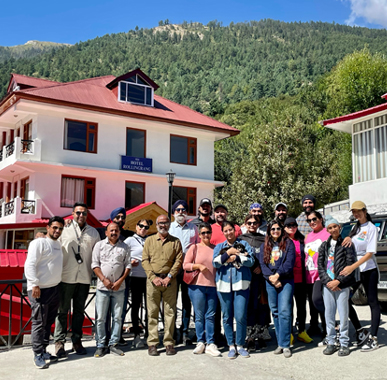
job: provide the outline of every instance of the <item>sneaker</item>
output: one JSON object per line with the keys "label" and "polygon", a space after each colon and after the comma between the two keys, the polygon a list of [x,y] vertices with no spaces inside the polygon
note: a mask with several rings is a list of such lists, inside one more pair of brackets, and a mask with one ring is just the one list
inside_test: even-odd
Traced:
{"label": "sneaker", "polygon": [[245,348],[242,347],[238,349],[238,354],[243,358],[249,358],[250,356],[248,352]]}
{"label": "sneaker", "polygon": [[198,342],[196,347],[193,351],[193,354],[203,354],[205,350],[206,347],[204,343],[202,342]]}
{"label": "sneaker", "polygon": [[145,347],[145,345],[143,341],[141,339],[139,335],[136,335],[134,339],[132,344],[134,348],[141,348]]}
{"label": "sneaker", "polygon": [[356,340],[357,341],[353,342],[354,346],[360,347],[361,346],[368,340],[370,336],[370,332],[366,329],[364,328],[362,328],[356,331]]}
{"label": "sneaker", "polygon": [[45,369],[49,367],[49,364],[47,364],[44,358],[43,353],[34,356],[34,363],[37,368],[41,369]]}
{"label": "sneaker", "polygon": [[236,359],[237,355],[236,351],[233,347],[233,349],[230,349],[228,354],[228,358],[231,359]]}
{"label": "sneaker", "polygon": [[276,355],[282,354],[283,352],[283,348],[279,346],[274,350],[273,354],[274,353]]}
{"label": "sneaker", "polygon": [[313,342],[313,340],[308,334],[305,329],[304,331],[299,333],[297,337],[297,341],[298,340],[308,344],[312,342]]}
{"label": "sneaker", "polygon": [[292,355],[291,349],[289,348],[284,348],[283,350],[283,354],[285,358],[290,358]]}
{"label": "sneaker", "polygon": [[76,353],[78,355],[86,355],[87,353],[86,349],[83,346],[81,340],[77,340],[79,341],[73,342],[73,344],[72,351]]}
{"label": "sneaker", "polygon": [[118,356],[123,356],[125,355],[123,351],[120,349],[119,349],[117,345],[111,345],[113,346],[109,346],[110,353],[111,353]]}
{"label": "sneaker", "polygon": [[128,344],[128,343],[121,335],[121,337],[118,343],[119,346],[127,346]]}
{"label": "sneaker", "polygon": [[58,342],[55,342],[55,354],[57,358],[66,358],[67,356],[67,354],[64,347],[65,347],[64,343],[60,341],[56,341]]}
{"label": "sneaker", "polygon": [[338,356],[348,356],[350,353],[350,351],[348,347],[341,346],[338,352]]}
{"label": "sneaker", "polygon": [[98,347],[94,354],[94,357],[98,358],[102,357],[106,355],[108,350],[106,349],[108,348],[102,347]]}
{"label": "sneaker", "polygon": [[337,351],[337,347],[334,345],[330,345],[328,344],[326,348],[323,350],[323,354],[326,355],[331,355],[335,352]]}
{"label": "sneaker", "polygon": [[328,339],[325,337],[322,341],[318,343],[318,347],[322,347],[328,345]]}
{"label": "sneaker", "polygon": [[221,356],[221,352],[219,351],[217,346],[213,343],[211,344],[206,346],[205,351],[205,353],[215,357],[219,357]]}
{"label": "sneaker", "polygon": [[271,336],[268,330],[268,328],[264,328],[263,333],[262,331],[262,336],[263,340],[267,341],[271,340]]}
{"label": "sneaker", "polygon": [[375,350],[379,348],[377,337],[374,337],[370,335],[368,339],[364,344],[361,349],[362,352],[366,352]]}
{"label": "sneaker", "polygon": [[56,362],[58,361],[58,357],[50,354],[49,352],[43,352],[43,354],[42,354],[45,361],[49,361],[51,363]]}
{"label": "sneaker", "polygon": [[290,339],[290,347],[293,347],[294,345],[294,338],[293,334],[291,334]]}

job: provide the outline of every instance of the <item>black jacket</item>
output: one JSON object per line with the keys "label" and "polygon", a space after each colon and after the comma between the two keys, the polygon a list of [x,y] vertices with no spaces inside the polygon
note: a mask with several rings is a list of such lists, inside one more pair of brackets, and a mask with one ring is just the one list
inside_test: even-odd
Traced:
{"label": "black jacket", "polygon": [[265,236],[259,233],[252,233],[248,232],[238,237],[242,240],[246,241],[253,248],[255,257],[255,261],[251,269],[252,273],[259,265],[259,256],[260,248],[265,239]]}
{"label": "black jacket", "polygon": [[[348,276],[343,276],[339,274],[345,267],[353,264],[356,260],[356,256],[353,247],[344,248],[342,245],[343,239],[339,237],[335,248],[334,261],[334,272],[335,280],[338,280],[340,283],[339,287],[342,289],[350,286],[355,283],[355,270]],[[331,236],[328,240],[322,243],[319,249],[318,264],[318,269],[319,277],[323,285],[327,285],[328,282],[333,281],[327,273],[327,264],[332,237]]]}

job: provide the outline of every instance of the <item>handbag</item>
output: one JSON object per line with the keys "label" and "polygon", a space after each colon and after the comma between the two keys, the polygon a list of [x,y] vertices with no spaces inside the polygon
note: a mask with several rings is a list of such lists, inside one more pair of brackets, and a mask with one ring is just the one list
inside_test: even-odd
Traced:
{"label": "handbag", "polygon": [[[183,281],[187,284],[189,285],[194,283],[200,271],[198,268],[197,270],[191,271],[186,271],[185,269],[183,276]],[[197,246],[195,243],[194,253],[193,264],[195,264],[196,257],[197,251]]]}

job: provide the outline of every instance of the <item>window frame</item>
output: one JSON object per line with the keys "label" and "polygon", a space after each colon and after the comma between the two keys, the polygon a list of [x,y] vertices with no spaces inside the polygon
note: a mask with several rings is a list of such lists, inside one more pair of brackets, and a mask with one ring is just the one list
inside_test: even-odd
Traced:
{"label": "window frame", "polygon": [[[129,82],[126,78],[126,80],[122,80],[118,82],[117,93],[117,98],[119,102],[132,104],[146,106],[150,107],[154,107],[154,88],[148,84],[149,85],[146,85],[139,83],[137,78],[140,77],[140,78],[143,82],[147,83],[147,81],[137,74],[135,76],[137,81],[133,82]],[[128,100],[128,85],[130,84],[146,88],[150,88],[151,90],[151,104],[147,104],[146,101],[147,92],[145,89],[144,94],[144,103],[139,102],[135,102]],[[126,84],[126,93],[125,100],[121,100],[121,84]]]}
{"label": "window frame", "polygon": [[125,180],[125,197],[124,201],[125,209],[130,209],[134,207],[137,207],[138,205],[130,208],[126,206],[126,184],[129,183],[134,183],[143,185],[143,201],[139,204],[145,203],[146,186],[146,182],[137,181]]}
{"label": "window frame", "polygon": [[127,152],[128,140],[128,130],[130,130],[144,132],[144,157],[138,157],[141,158],[146,158],[146,154],[147,154],[146,150],[147,140],[147,131],[142,129],[133,128],[129,127],[127,127],[126,130],[126,152],[125,152],[127,157],[134,157],[132,156],[128,156]]}
{"label": "window frame", "polygon": [[[83,153],[90,153],[97,154],[98,152],[98,123],[92,122],[88,122],[83,120],[69,119],[66,118],[64,122],[64,138],[63,149],[66,150]],[[68,148],[66,147],[68,140],[68,126],[67,122],[73,122],[82,123],[86,124],[86,151],[82,151]],[[95,137],[95,149],[94,151],[90,151],[88,150],[90,138],[89,135],[94,133]],[[90,126],[94,126],[96,130],[90,130]]]}
{"label": "window frame", "polygon": [[[62,206],[62,196],[63,178],[78,179],[83,179],[85,183],[84,184],[84,194],[83,203],[87,204],[86,202],[87,194],[87,189],[93,188],[92,189],[94,190],[92,194],[92,205],[90,206],[88,205],[88,209],[93,210],[95,209],[96,189],[96,178],[78,176],[63,174],[61,176],[61,184],[60,207],[67,208],[71,208],[74,206]],[[85,182],[88,181],[93,181],[93,185],[89,185]]]}
{"label": "window frame", "polygon": [[[175,134],[170,134],[170,163],[174,163],[184,165],[197,166],[197,138],[193,137],[189,137]],[[187,163],[175,162],[177,161],[172,161],[171,152],[172,154],[172,148],[171,139],[172,137],[176,137],[183,138],[187,139]],[[194,163],[190,163],[190,150],[191,146],[195,148],[194,153]],[[190,144],[189,140],[195,140],[195,144]]]}
{"label": "window frame", "polygon": [[189,207],[189,199],[190,195],[189,192],[190,190],[194,190],[193,201],[193,208],[191,212],[191,210],[187,210],[187,215],[190,216],[195,216],[197,212],[197,188],[193,187],[177,186],[173,186],[173,188],[186,189],[186,199],[184,199],[187,203]]}

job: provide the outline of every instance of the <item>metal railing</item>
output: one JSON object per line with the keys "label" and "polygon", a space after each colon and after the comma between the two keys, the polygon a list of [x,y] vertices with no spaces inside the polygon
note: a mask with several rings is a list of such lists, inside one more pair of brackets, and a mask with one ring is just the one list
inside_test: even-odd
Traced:
{"label": "metal railing", "polygon": [[15,141],[12,142],[6,146],[6,158],[10,156],[14,153],[15,147]]}
{"label": "metal railing", "polygon": [[33,153],[33,145],[34,141],[32,140],[21,140],[21,148],[20,152],[23,153]]}
{"label": "metal railing", "polygon": [[0,148],[0,163],[3,159],[3,150],[4,149]]}
{"label": "metal railing", "polygon": [[14,214],[14,200],[9,201],[11,202],[5,203],[5,207],[4,216],[6,216]]}
{"label": "metal railing", "polygon": [[36,201],[34,200],[24,200],[24,198],[21,202],[21,213],[26,214],[35,214],[35,205]]}

